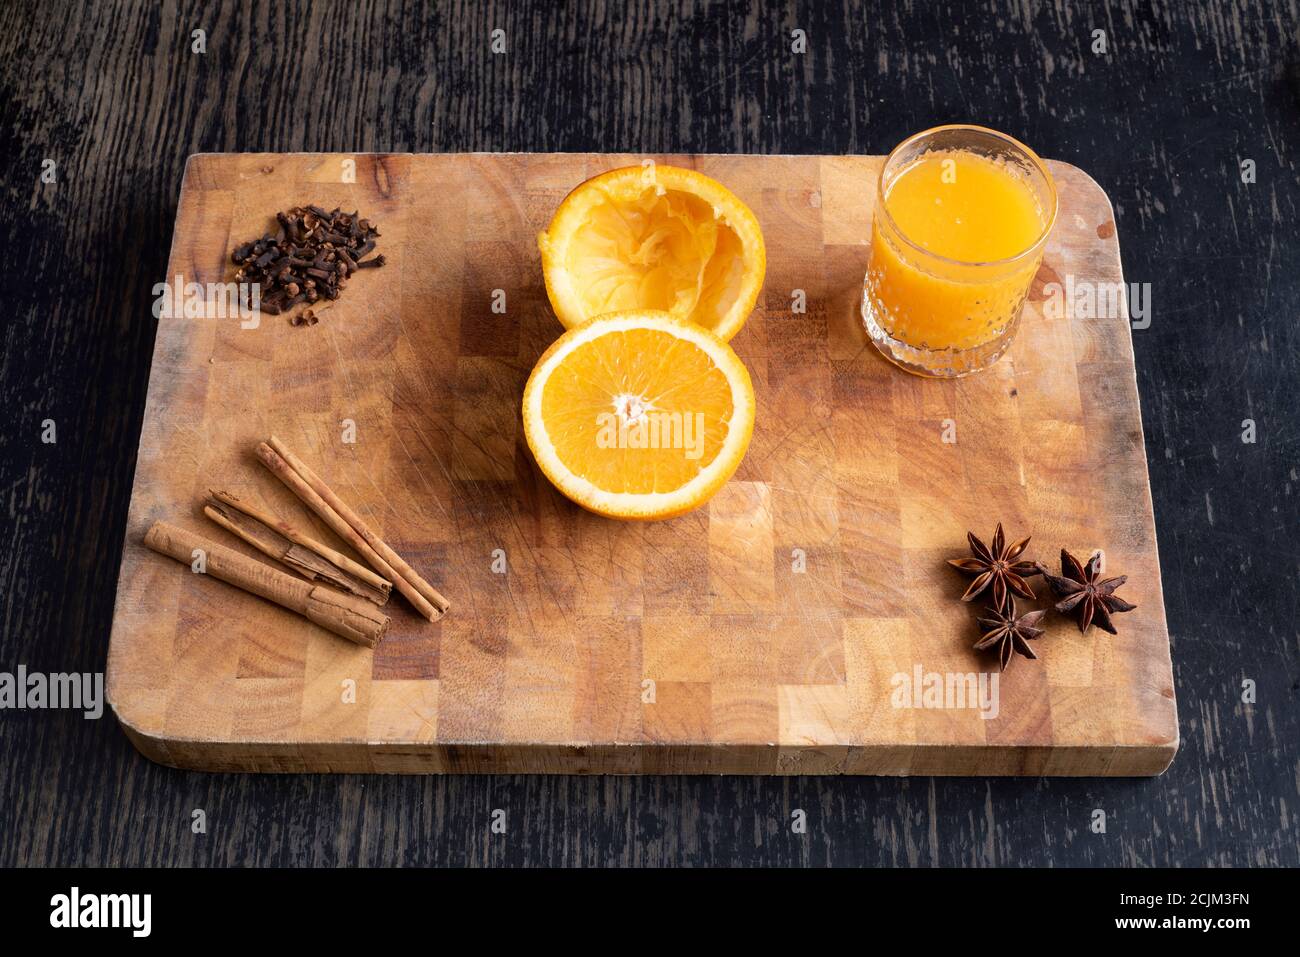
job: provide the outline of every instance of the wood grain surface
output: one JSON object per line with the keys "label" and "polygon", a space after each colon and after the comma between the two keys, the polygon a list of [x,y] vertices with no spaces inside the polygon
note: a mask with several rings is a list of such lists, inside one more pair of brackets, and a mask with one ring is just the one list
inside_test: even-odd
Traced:
{"label": "wood grain surface", "polygon": [[[1049,310],[1064,280],[1110,289],[1123,282],[1111,202],[1077,167],[1052,163],[1061,209],[1012,352],[986,373],[951,382],[913,377],[893,367],[868,343],[859,313],[880,157],[556,154],[204,154],[189,160],[167,274],[175,290],[231,281],[230,249],[271,229],[275,211],[305,204],[356,210],[382,228],[383,270],[361,271],[316,327],[293,326],[286,316],[168,315],[159,324],[109,658],[108,699],[140,751],[163,764],[204,770],[662,773],[1135,775],[1163,772],[1178,746],[1172,675],[1127,315]],[[755,382],[758,414],[750,450],[736,475],[705,507],[674,521],[626,524],[586,513],[548,486],[522,440],[521,388],[540,355],[563,330],[547,302],[535,240],[568,190],[592,176],[649,159],[719,178],[757,213],[770,254],[764,295],[733,343]],[[456,597],[453,615],[432,625],[395,600],[389,634],[373,651],[346,646],[322,629],[144,550],[140,538],[155,521],[174,521],[255,557],[255,551],[203,522],[198,505],[214,481],[295,521],[307,512],[249,453],[266,435],[279,434],[380,533]],[[1121,619],[1119,638],[1057,618],[1038,645],[1039,662],[1015,661],[981,702],[964,682],[996,670],[996,657],[973,653],[977,608],[954,600],[968,585],[943,559],[965,554],[968,527],[990,541],[997,520],[1053,564],[1061,546],[1083,555],[1100,546],[1140,610]],[[923,707],[920,686],[899,705],[898,676],[919,686],[918,673],[961,682],[962,694]]]}
{"label": "wood grain surface", "polygon": [[[822,777],[261,776],[175,772],[139,757],[108,714],[96,722],[68,712],[0,712],[0,863],[246,865],[382,864],[1283,865],[1299,865],[1300,741],[1295,400],[1300,374],[1297,341],[1300,105],[1294,3],[1205,2],[869,4],[449,3],[423,10],[391,0],[344,3],[14,3],[0,4],[0,146],[6,170],[0,210],[5,252],[0,368],[0,670],[103,671],[153,344],[152,285],[164,279],[185,158],[200,151],[632,151],[880,154],[914,131],[945,122],[982,121],[1089,171],[1113,199],[1127,280],[1151,284],[1151,325],[1133,333],[1183,741],[1171,770],[1153,780]],[[490,54],[491,30],[505,30],[507,53]],[[790,53],[791,30],[805,30],[807,54]],[[1093,30],[1107,30],[1108,53],[1092,53]],[[193,53],[192,30],[206,29],[206,53]],[[57,443],[40,441],[45,419],[57,423]],[[1256,163],[1256,182],[1242,183],[1240,163]],[[46,159],[57,164],[57,182],[40,181]],[[504,813],[505,834],[491,832],[493,811]],[[806,813],[807,831],[791,830],[793,812]],[[206,832],[193,831],[194,811],[206,814]]]}

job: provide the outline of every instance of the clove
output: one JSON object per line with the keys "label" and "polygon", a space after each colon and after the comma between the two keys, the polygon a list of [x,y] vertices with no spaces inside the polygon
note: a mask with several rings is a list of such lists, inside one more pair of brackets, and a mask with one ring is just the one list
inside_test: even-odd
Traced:
{"label": "clove", "polygon": [[304,303],[311,307],[290,322],[295,325],[313,325],[317,320],[316,313],[338,298],[356,269],[384,266],[386,260],[381,254],[362,262],[375,248],[379,229],[356,211],[345,213],[338,207],[330,211],[316,205],[306,205],[275,213],[277,231],[234,247],[232,257],[238,281],[260,284],[261,308],[270,315],[278,315]]}

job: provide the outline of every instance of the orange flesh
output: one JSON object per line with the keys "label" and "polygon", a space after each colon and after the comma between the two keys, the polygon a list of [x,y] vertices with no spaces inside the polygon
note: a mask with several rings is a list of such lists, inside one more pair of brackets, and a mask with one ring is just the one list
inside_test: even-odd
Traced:
{"label": "orange flesh", "polygon": [[616,196],[609,193],[588,211],[585,223],[571,239],[565,263],[588,318],[609,312],[638,309],[661,309],[706,327],[714,329],[739,297],[745,273],[742,242],[732,229],[715,216],[710,204],[688,193],[649,187]]}
{"label": "orange flesh", "polygon": [[[715,460],[727,435],[733,408],[729,381],[708,355],[690,342],[658,330],[636,329],[610,334],[575,348],[549,376],[542,394],[541,413],[557,455],[569,470],[609,492],[645,493],[674,491]],[[610,443],[621,427],[623,439]]]}

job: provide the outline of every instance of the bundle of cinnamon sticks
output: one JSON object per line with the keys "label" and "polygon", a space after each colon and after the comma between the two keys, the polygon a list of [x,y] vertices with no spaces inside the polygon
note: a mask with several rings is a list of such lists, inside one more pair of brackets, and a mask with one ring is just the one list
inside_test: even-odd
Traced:
{"label": "bundle of cinnamon sticks", "polygon": [[223,490],[213,489],[203,509],[208,518],[295,574],[290,574],[172,525],[157,521],[144,537],[147,547],[191,565],[202,552],[205,573],[297,612],[338,635],[373,648],[386,632],[391,619],[377,610],[385,604],[394,586],[430,622],[442,618],[451,604],[388,545],[308,467],[275,436],[255,449],[258,459],[338,535],[361,555],[369,567],[318,541],[253,504]]}

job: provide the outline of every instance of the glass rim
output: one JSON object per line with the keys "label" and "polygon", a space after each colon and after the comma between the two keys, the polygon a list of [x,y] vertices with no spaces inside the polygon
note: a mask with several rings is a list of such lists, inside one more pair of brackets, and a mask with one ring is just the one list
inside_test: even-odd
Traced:
{"label": "glass rim", "polygon": [[[1041,158],[1029,147],[1012,136],[990,128],[971,124],[946,124],[924,130],[907,137],[890,151],[881,167],[877,182],[877,198],[880,208],[893,232],[910,247],[926,256],[948,264],[971,267],[1011,265],[1036,253],[1046,242],[1059,215],[1059,198],[1054,178]],[[901,229],[888,209],[884,185],[885,174],[891,162],[899,152],[922,138],[943,132],[960,130],[989,135],[1012,146],[1024,153],[1043,176],[1049,188],[1051,199],[1051,212],[1041,233],[1028,247],[1012,256],[994,260],[972,261],[951,258],[925,248],[910,237]]]}

